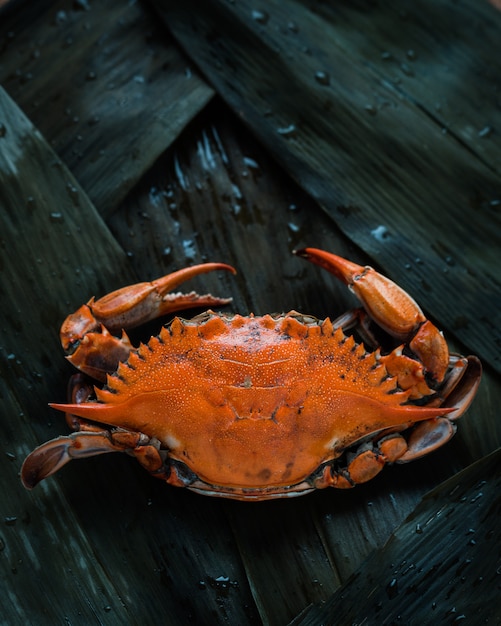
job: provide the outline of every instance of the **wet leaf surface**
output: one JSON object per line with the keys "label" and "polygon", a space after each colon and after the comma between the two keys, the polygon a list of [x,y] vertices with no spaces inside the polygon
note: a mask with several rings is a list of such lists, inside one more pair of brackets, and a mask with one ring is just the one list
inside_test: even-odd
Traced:
{"label": "wet leaf surface", "polygon": [[426,495],[407,519],[395,532],[384,547],[375,551],[322,608],[313,607],[293,622],[294,626],[312,626],[318,624],[359,624],[372,622],[418,624],[497,623],[501,622],[501,608],[498,601],[499,593],[501,531],[498,520],[501,509],[501,452],[498,450],[457,474]]}
{"label": "wet leaf surface", "polygon": [[[155,0],[154,4],[182,46],[218,92],[243,119],[275,158],[373,260],[420,299],[426,298],[428,311],[447,325],[461,341],[500,371],[500,286],[496,270],[501,245],[499,215],[501,179],[499,173],[500,138],[487,130],[499,117],[499,58],[492,54],[501,26],[501,16],[486,4],[451,7],[448,2],[391,2],[381,6],[369,2],[345,3],[329,9],[324,3],[270,1],[261,15],[251,2],[208,2],[198,8],[198,3]],[[471,92],[484,95],[481,110],[468,98]],[[468,293],[458,313],[457,293]]]}
{"label": "wet leaf surface", "polygon": [[[381,195],[381,179],[364,165],[375,152],[381,128],[358,134],[359,115],[353,112],[351,149],[367,153],[358,169],[352,154],[350,177],[338,177],[335,158],[321,189],[330,189],[333,180],[343,196],[378,186],[372,201],[360,204],[358,228],[345,228],[357,210],[340,202],[336,211],[321,209],[306,177],[318,182],[328,168],[321,162],[315,172],[293,170],[303,152],[286,133],[265,135],[259,118],[248,118],[254,102],[230,101],[223,89],[211,79],[230,107],[193,73],[198,87],[185,99],[174,90],[168,105],[184,110],[171,116],[175,129],[148,126],[163,107],[156,90],[185,77],[183,57],[159,22],[141,4],[100,6],[78,3],[42,3],[30,27],[13,9],[6,15],[20,27],[10,31],[0,18],[0,75],[13,100],[0,91],[0,266],[1,270],[0,385],[2,404],[0,415],[0,578],[4,594],[0,617],[8,623],[138,624],[175,623],[288,624],[307,607],[328,601],[362,565],[412,512],[425,493],[501,444],[499,377],[488,364],[479,394],[449,445],[416,463],[388,468],[376,479],[349,492],[329,490],[293,500],[251,504],[202,497],[155,481],[130,458],[115,454],[73,463],[28,494],[17,477],[24,456],[38,443],[67,432],[63,417],[48,409],[47,401],[63,401],[70,368],[57,341],[60,322],[81,303],[135,280],[149,280],[188,264],[220,260],[237,266],[238,275],[210,274],[189,283],[186,288],[234,298],[226,310],[260,313],[295,309],[321,317],[336,316],[354,305],[353,296],[330,276],[290,254],[305,244],[323,247],[360,262],[390,267],[387,254],[399,254],[400,248],[386,245],[388,221],[373,221],[372,206],[394,206],[405,186],[388,186]],[[429,193],[429,184],[412,183],[405,212],[391,215],[391,237],[405,243],[429,240],[425,253],[407,269],[395,261],[394,278],[408,287],[451,339],[458,329],[435,303],[442,292],[445,308],[466,321],[477,291],[470,291],[470,277],[481,275],[499,235],[496,206],[477,208],[476,216],[493,216],[483,240],[476,239],[482,220],[471,230],[463,218],[450,226],[448,203],[432,218],[433,229],[416,226],[415,199]],[[349,109],[349,76],[369,93],[374,83],[360,69],[361,58],[378,47],[395,53],[399,39],[393,24],[426,23],[426,11],[441,11],[427,2],[407,20],[359,1],[337,6],[337,23],[347,32],[333,48],[349,55],[349,63],[339,63],[339,76],[314,63],[313,88],[339,89]],[[64,97],[92,112],[102,96],[97,80],[113,81],[114,69],[123,76],[134,76],[145,63],[153,73],[139,100],[136,126],[113,105],[88,134],[83,115],[73,127],[62,114],[56,88],[62,61],[54,34],[69,26],[76,31],[67,66],[97,63],[97,79],[66,91]],[[457,95],[474,126],[490,114],[491,74],[486,66],[477,84],[487,108],[471,105],[459,79],[476,41],[471,36],[451,41],[450,80],[460,89]],[[435,278],[443,276],[431,246],[442,219],[440,255],[449,253],[459,236],[469,261],[449,267],[451,296]],[[402,119],[391,121],[396,143],[432,132],[428,115],[419,116],[407,95],[402,106],[412,126],[402,132]],[[488,160],[495,164],[496,133],[484,138],[471,136],[468,166],[475,177]],[[258,34],[249,65],[260,59],[262,39],[276,31],[271,2],[268,17],[251,13],[241,33],[251,24]],[[441,197],[459,197],[446,170],[461,158],[449,147],[433,180],[439,180]],[[444,74],[429,61],[412,79],[432,83],[421,91],[423,103]],[[429,502],[454,517],[461,507],[444,491],[437,491]],[[454,15],[456,29],[462,27],[467,16],[478,15],[477,31],[484,22],[484,11],[465,4]],[[291,23],[280,56],[296,53],[302,26]],[[312,18],[316,29],[332,33],[332,16],[322,3]],[[24,83],[10,71],[42,58],[48,60]],[[276,82],[274,110],[284,116],[281,128],[286,130],[288,96]],[[397,576],[388,571],[388,592],[403,599],[404,569]],[[491,578],[478,585],[478,601],[489,600],[498,587]],[[151,143],[150,159],[127,160],[126,152]],[[477,537],[491,531],[493,508],[474,526]],[[500,290],[487,279],[474,283],[496,303]],[[485,319],[474,325],[484,344],[495,340]],[[86,156],[104,148],[102,172],[91,158],[75,157],[85,143]],[[441,539],[426,530],[427,548],[441,550]],[[303,145],[305,154],[317,147],[319,162],[327,141]],[[193,59],[204,37],[202,28],[190,44]],[[133,335],[136,341],[158,331],[156,323]],[[66,11],[68,21],[55,27],[52,19],[59,9]],[[416,532],[409,532],[401,551],[412,550]],[[261,85],[272,93],[274,65]],[[88,22],[96,31],[89,40],[79,28]],[[225,59],[220,60],[229,85],[234,77]],[[419,56],[407,62],[416,64],[426,52],[409,39]],[[313,101],[297,97],[304,109],[314,112]],[[477,353],[476,338],[467,335],[468,348]],[[488,26],[480,48],[491,45]],[[28,51],[35,47],[41,55],[30,62]],[[126,177],[119,175],[121,159],[126,159]],[[159,61],[176,58],[159,72]],[[103,59],[103,46],[116,52]],[[367,598],[371,584],[358,593]],[[292,13],[300,3],[287,3]],[[389,60],[376,58],[383,69]],[[444,103],[448,86],[441,84]]]}
{"label": "wet leaf surface", "polygon": [[[126,613],[111,580],[98,561],[93,547],[70,507],[64,493],[55,483],[46,483],[34,498],[19,488],[19,468],[26,454],[41,440],[61,432],[59,423],[52,429],[46,400],[48,395],[64,397],[61,381],[68,374],[63,360],[53,357],[60,352],[57,340],[57,326],[73,297],[84,297],[92,283],[102,289],[110,270],[99,271],[87,264],[86,246],[98,245],[98,260],[107,268],[123,265],[125,256],[74,178],[43,138],[4,91],[0,89],[0,117],[3,130],[0,140],[0,180],[1,220],[0,249],[2,320],[0,335],[0,393],[2,398],[0,480],[1,523],[0,534],[3,597],[0,617],[6,623],[34,622],[61,623],[70,615],[79,615],[82,622],[90,623],[110,611],[125,618]],[[57,200],[58,211],[54,211],[53,198]],[[80,248],[74,245],[74,237],[80,241]],[[123,277],[131,275],[122,269]]]}
{"label": "wet leaf surface", "polygon": [[145,7],[135,2],[96,3],[42,0],[6,14],[0,38],[0,82],[44,135],[49,138],[54,149],[83,186],[100,212],[106,215],[115,209],[128,192],[195,115],[206,105],[213,95],[212,89],[198,78],[190,63],[173,44],[172,40]]}

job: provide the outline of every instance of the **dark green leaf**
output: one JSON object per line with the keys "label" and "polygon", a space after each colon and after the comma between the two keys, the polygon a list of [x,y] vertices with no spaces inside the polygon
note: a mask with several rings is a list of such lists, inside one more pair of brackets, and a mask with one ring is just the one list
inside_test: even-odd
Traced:
{"label": "dark green leaf", "polygon": [[313,607],[294,620],[294,626],[307,626],[343,624],[436,624],[464,624],[499,623],[501,619],[499,596],[501,529],[499,518],[501,511],[501,451],[497,450],[442,484],[427,495],[407,519],[395,532],[383,548],[375,551],[323,607]]}
{"label": "dark green leaf", "polygon": [[[20,485],[18,471],[24,457],[48,432],[47,394],[59,387],[64,370],[57,341],[57,328],[70,301],[81,292],[83,283],[88,296],[91,282],[98,288],[112,268],[119,266],[125,256],[70,172],[4,91],[0,87],[0,251],[2,322],[0,333],[0,394],[2,401],[0,472],[0,498],[1,508],[0,553],[2,565],[2,587],[4,591],[0,619],[6,623],[62,623],[72,614],[81,616],[82,622],[90,623],[110,610],[126,619],[126,610],[63,494],[55,482],[48,483],[31,499]],[[104,270],[99,273],[87,260],[95,245]],[[78,593],[68,595],[68,588],[77,589]]]}
{"label": "dark green leaf", "polygon": [[497,47],[501,25],[501,15],[486,3],[414,2],[305,3],[271,0],[259,11],[254,2],[210,2],[159,0],[153,2],[183,47],[230,106],[241,116],[272,154],[328,212],[347,235],[422,302],[424,306],[474,352],[500,371],[501,286],[497,274],[501,244],[500,212],[501,178],[499,174],[500,134],[491,131],[499,117],[497,97],[501,67]]}
{"label": "dark green leaf", "polygon": [[131,2],[96,3],[41,0],[22,10],[12,12],[2,20],[0,31],[0,82],[44,135],[50,138],[53,147],[86,190],[101,214],[110,214],[144,173],[179,134],[187,123],[205,106],[212,96],[212,90],[198,78],[188,62],[173,45],[169,36],[139,3]]}

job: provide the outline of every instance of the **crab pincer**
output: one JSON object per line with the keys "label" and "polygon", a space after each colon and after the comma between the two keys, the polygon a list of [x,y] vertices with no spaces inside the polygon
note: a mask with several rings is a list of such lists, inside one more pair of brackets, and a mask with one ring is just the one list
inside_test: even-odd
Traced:
{"label": "crab pincer", "polygon": [[[70,362],[81,371],[98,380],[105,381],[107,373],[114,370],[120,361],[126,361],[133,347],[124,331],[139,326],[149,321],[184,309],[226,305],[233,299],[216,297],[210,294],[200,295],[193,291],[186,293],[173,292],[179,285],[196,276],[217,270],[225,270],[235,274],[236,270],[232,266],[222,263],[205,263],[181,269],[150,282],[142,282],[127,286],[112,292],[97,300],[93,298],[64,320],[60,332],[60,340]],[[117,331],[121,332],[120,338],[112,334]]]}
{"label": "crab pincer", "polygon": [[391,336],[399,340],[409,342],[409,347],[424,365],[428,373],[439,382],[443,380],[449,361],[449,352],[447,344],[442,334],[425,316],[420,307],[410,295],[398,285],[369,266],[362,266],[331,253],[313,248],[306,248],[296,252],[296,254],[326,269],[347,285],[360,301],[371,319]]}

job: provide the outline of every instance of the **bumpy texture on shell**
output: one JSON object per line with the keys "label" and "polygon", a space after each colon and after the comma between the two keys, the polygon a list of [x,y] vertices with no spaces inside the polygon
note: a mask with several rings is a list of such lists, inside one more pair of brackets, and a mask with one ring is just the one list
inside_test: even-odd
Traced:
{"label": "bumpy texture on shell", "polygon": [[141,432],[158,439],[171,458],[182,462],[206,484],[253,489],[294,485],[306,479],[324,463],[337,457],[350,445],[371,433],[394,426],[403,426],[439,415],[441,410],[405,405],[409,394],[398,389],[396,381],[378,361],[376,353],[370,353],[326,320],[322,322],[293,312],[287,315],[256,317],[229,316],[210,312],[191,321],[184,321],[178,318],[130,356],[128,363],[120,365],[116,374],[108,377],[107,388],[96,391],[98,402],[82,404],[73,412],[81,417]]}

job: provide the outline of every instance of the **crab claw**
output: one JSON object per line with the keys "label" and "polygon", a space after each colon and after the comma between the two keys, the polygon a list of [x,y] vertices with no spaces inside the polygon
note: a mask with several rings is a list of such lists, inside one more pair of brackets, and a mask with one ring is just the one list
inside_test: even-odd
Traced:
{"label": "crab claw", "polygon": [[[127,286],[108,294],[97,300],[92,299],[66,318],[62,325],[60,332],[61,343],[73,365],[90,376],[104,382],[107,373],[116,369],[118,362],[127,360],[132,347],[124,330],[136,327],[146,322],[179,310],[195,307],[209,307],[227,304],[232,299],[215,297],[210,294],[200,295],[193,291],[189,293],[171,293],[179,284],[198,275],[216,270],[226,270],[235,274],[236,270],[232,266],[221,263],[206,263],[182,269],[150,282],[139,283]],[[122,337],[117,337],[111,333],[122,330]]]}
{"label": "crab claw", "polygon": [[427,319],[419,306],[409,294],[395,283],[369,266],[361,266],[329,252],[312,248],[305,248],[294,253],[326,269],[347,285],[360,301],[371,319],[386,332],[400,341],[408,342],[411,349],[421,361],[426,369],[438,382],[442,382],[449,363],[449,352],[446,342],[439,330]]}
{"label": "crab claw", "polygon": [[75,312],[67,317],[61,328],[60,337],[63,348],[67,350],[76,342],[80,341],[84,335],[99,328],[101,324],[111,331],[133,328],[151,320],[172,312],[193,307],[226,305],[232,299],[215,297],[210,294],[202,295],[192,292],[186,294],[170,292],[182,283],[196,276],[216,270],[226,270],[236,274],[236,270],[232,266],[222,263],[206,263],[182,269],[150,282],[143,282],[127,286],[110,293],[97,300],[92,299]]}

